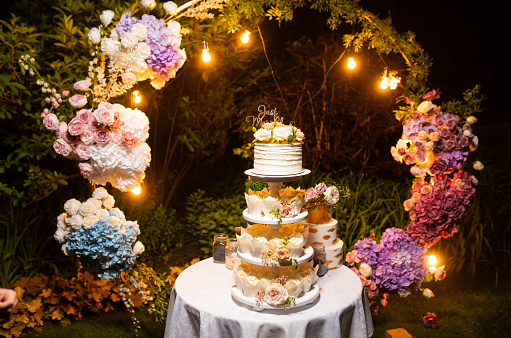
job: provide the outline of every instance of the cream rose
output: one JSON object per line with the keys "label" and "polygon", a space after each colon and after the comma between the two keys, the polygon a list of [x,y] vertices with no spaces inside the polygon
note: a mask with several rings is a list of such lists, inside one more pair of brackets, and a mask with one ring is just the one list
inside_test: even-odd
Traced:
{"label": "cream rose", "polygon": [[428,112],[432,109],[433,106],[431,101],[424,101],[418,106],[417,110],[421,113],[424,114]]}
{"label": "cream rose", "polygon": [[288,280],[284,285],[285,288],[288,292],[289,296],[294,297],[298,297],[302,291],[303,282],[303,278],[301,276],[297,276],[301,279],[288,279]]}
{"label": "cream rose", "polygon": [[116,40],[112,38],[106,38],[101,41],[101,48],[102,52],[103,52],[110,56],[116,54],[119,48],[119,42]]}
{"label": "cream rose", "polygon": [[57,229],[54,235],[55,240],[56,240],[61,244],[66,242],[69,236],[69,232],[66,231],[61,229]]}
{"label": "cream rose", "polygon": [[85,216],[83,219],[83,223],[82,225],[84,229],[88,229],[92,227],[92,225],[93,225],[99,221],[99,217],[98,217],[95,215],[88,215],[90,216]]}
{"label": "cream rose", "polygon": [[167,24],[167,27],[173,36],[180,36],[181,26],[179,22],[170,20]]}
{"label": "cream rose", "polygon": [[88,34],[88,38],[91,43],[96,44],[97,44],[100,42],[101,38],[100,30],[98,28],[94,27],[95,28],[91,28]]}
{"label": "cream rose", "polygon": [[81,204],[82,203],[75,199],[71,199],[67,201],[66,201],[64,205],[64,209],[68,216],[71,216],[77,213],[78,212],[81,205]]}
{"label": "cream rose", "polygon": [[474,116],[471,116],[467,117],[467,123],[472,124],[476,123],[477,122],[477,118]]}
{"label": "cream rose", "polygon": [[424,296],[429,299],[434,297],[434,293],[428,288],[425,288],[423,292],[423,296]]}
{"label": "cream rose", "polygon": [[267,141],[270,139],[271,135],[271,130],[263,129],[258,129],[254,134],[254,138],[259,141]]}
{"label": "cream rose", "polygon": [[96,215],[100,221],[103,217],[108,216],[109,216],[108,210],[104,209],[98,209],[96,213]]}
{"label": "cream rose", "polygon": [[152,9],[156,6],[156,4],[155,0],[141,0],[140,3],[140,4],[143,8],[147,8]]}
{"label": "cream rose", "polygon": [[370,265],[366,263],[361,263],[359,267],[359,271],[361,275],[367,278],[371,276],[372,272],[372,269]]}
{"label": "cream rose", "polygon": [[139,255],[143,253],[145,251],[145,247],[142,242],[138,241],[134,244],[133,251],[136,254],[134,255]]}
{"label": "cream rose", "polygon": [[102,200],[103,205],[106,209],[110,209],[114,207],[114,205],[115,201],[113,196],[112,195],[108,195],[105,199]]}
{"label": "cream rose", "polygon": [[273,306],[277,306],[282,305],[286,303],[289,297],[288,290],[287,292],[286,288],[279,283],[274,283],[269,286],[269,287],[265,289],[265,294],[263,300],[268,304]]}
{"label": "cream rose", "polygon": [[327,188],[324,194],[325,199],[328,204],[332,205],[338,202],[339,200],[339,192],[336,186],[331,186]]}
{"label": "cream rose", "polygon": [[288,240],[288,245],[287,243],[286,247],[289,251],[291,259],[292,258],[296,258],[300,257],[303,251],[303,247],[304,243],[303,237],[301,235],[298,237],[293,237]]}
{"label": "cream rose", "polygon": [[87,201],[80,205],[80,207],[78,211],[79,214],[84,217],[95,215],[98,209],[94,203]]}
{"label": "cream rose", "polygon": [[106,198],[108,196],[108,192],[105,188],[101,187],[99,187],[95,189],[92,195],[92,197],[98,200],[102,200]]}
{"label": "cream rose", "polygon": [[83,218],[82,216],[78,214],[75,214],[71,216],[66,218],[65,221],[67,225],[75,230],[77,230],[81,228],[83,224]]}
{"label": "cream rose", "polygon": [[288,136],[292,135],[291,134],[291,127],[287,126],[283,126],[285,127],[277,127],[273,129],[273,138],[278,141],[287,141]]}

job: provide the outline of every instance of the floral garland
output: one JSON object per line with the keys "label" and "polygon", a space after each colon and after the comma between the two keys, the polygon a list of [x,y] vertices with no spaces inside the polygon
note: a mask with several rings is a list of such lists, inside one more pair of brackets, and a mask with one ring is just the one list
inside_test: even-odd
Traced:
{"label": "floral garland", "polygon": [[[390,227],[383,234],[379,244],[371,237],[360,240],[356,243],[353,250],[346,255],[346,261],[360,278],[370,299],[380,294],[383,307],[387,304],[386,298],[389,293],[396,293],[403,297],[419,289],[422,281],[441,280],[445,277],[445,266],[438,268],[429,268],[426,259],[426,250],[437,242],[441,237],[446,238],[457,232],[459,222],[465,213],[475,194],[474,186],[478,180],[466,172],[460,170],[467,160],[470,152],[477,149],[479,139],[473,133],[473,124],[478,120],[473,116],[468,116],[464,122],[458,115],[448,112],[443,112],[441,107],[435,105],[430,101],[440,98],[436,91],[432,91],[423,96],[424,101],[415,109],[413,103],[407,112],[396,115],[404,122],[402,136],[395,147],[391,147],[391,154],[396,161],[412,165],[410,172],[417,177],[411,189],[411,197],[403,203],[405,211],[409,212],[411,221],[405,230]],[[426,289],[422,293],[429,298],[434,296],[432,290]],[[474,165],[474,169],[481,170],[485,167],[478,160]]]}
{"label": "floral garland", "polygon": [[59,215],[57,219],[57,229],[53,237],[62,245],[63,252],[67,255],[73,254],[77,256],[85,269],[98,275],[101,279],[112,279],[118,276],[120,272],[130,269],[139,255],[144,251],[144,245],[136,239],[140,232],[138,223],[126,220],[123,212],[119,209],[114,207],[115,200],[104,188],[100,187],[94,190],[92,197],[82,203],[75,199],[68,200],[64,205],[65,212]]}

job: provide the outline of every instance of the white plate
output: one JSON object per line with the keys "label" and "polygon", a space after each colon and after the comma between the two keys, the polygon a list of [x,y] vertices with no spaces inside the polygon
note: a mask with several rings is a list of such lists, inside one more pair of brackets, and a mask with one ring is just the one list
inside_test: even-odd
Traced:
{"label": "white plate", "polygon": [[257,181],[261,181],[265,182],[274,181],[281,182],[294,181],[301,178],[303,176],[310,174],[311,171],[308,169],[304,169],[299,172],[291,174],[263,174],[255,172],[254,169],[249,169],[244,172],[251,180]]}
{"label": "white plate", "polygon": [[244,219],[250,222],[264,224],[288,224],[300,222],[305,220],[308,216],[308,212],[304,211],[292,218],[284,218],[278,219],[276,218],[272,219],[268,217],[249,214],[248,208],[243,211],[243,215]]}
{"label": "white plate", "polygon": [[294,308],[306,305],[312,303],[319,295],[319,286],[316,282],[308,292],[301,296],[296,299],[294,304],[290,304],[287,308],[283,306],[273,306],[263,302],[259,306],[256,302],[254,297],[248,297],[244,295],[240,289],[233,285],[231,288],[231,294],[234,298],[240,302],[253,307],[253,309],[257,311],[261,311],[265,309],[280,310],[285,310],[289,308]]}
{"label": "white plate", "polygon": [[[238,257],[243,261],[253,264],[263,266],[267,266],[261,261],[263,260],[259,257],[255,257],[248,253],[241,253],[238,248]],[[299,258],[296,259],[297,264],[301,264],[310,261],[314,253],[314,251],[312,247],[308,245],[307,245],[304,250],[302,254]],[[290,260],[288,266],[292,265],[293,264]],[[280,266],[286,266],[284,265],[277,265]]]}

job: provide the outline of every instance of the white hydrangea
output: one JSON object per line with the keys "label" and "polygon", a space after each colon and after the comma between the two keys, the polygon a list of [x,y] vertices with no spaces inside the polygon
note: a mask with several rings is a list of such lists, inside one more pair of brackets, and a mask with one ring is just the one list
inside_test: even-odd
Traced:
{"label": "white hydrangea", "polygon": [[143,142],[146,141],[149,136],[149,120],[147,116],[141,110],[135,109],[126,108],[118,104],[114,104],[115,111],[119,113],[119,119],[123,122],[120,127],[123,134],[129,131],[133,133],[133,134],[138,140]]}

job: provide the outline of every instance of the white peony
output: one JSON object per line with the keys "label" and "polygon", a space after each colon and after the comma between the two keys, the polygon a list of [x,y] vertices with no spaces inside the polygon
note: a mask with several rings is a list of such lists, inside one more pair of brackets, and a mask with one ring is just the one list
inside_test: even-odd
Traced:
{"label": "white peony", "polygon": [[79,209],[81,204],[82,203],[75,199],[71,199],[67,201],[66,201],[64,205],[64,209],[69,216],[71,216],[77,213]]}
{"label": "white peony", "polygon": [[83,218],[83,223],[82,225],[84,229],[88,229],[92,227],[92,225],[93,225],[99,221],[99,217],[95,214],[93,215],[89,215]]}
{"label": "white peony", "polygon": [[164,3],[163,4],[163,8],[167,13],[171,15],[175,15],[178,7],[176,3],[172,1],[168,1]]}
{"label": "white peony", "polygon": [[170,20],[167,24],[167,27],[172,35],[176,36],[180,36],[181,26],[179,22]]}
{"label": "white peony", "polygon": [[101,21],[104,26],[108,26],[111,22],[115,14],[112,10],[104,10],[100,16],[100,19]]}
{"label": "white peony", "polygon": [[131,33],[139,40],[137,41],[142,41],[146,39],[147,35],[147,28],[144,24],[138,23],[136,23],[131,29]]}
{"label": "white peony", "polygon": [[121,37],[121,43],[122,47],[126,48],[127,50],[131,50],[135,47],[136,47],[139,41],[136,35],[135,34],[130,32],[125,34]]}
{"label": "white peony", "polygon": [[95,213],[97,210],[98,209],[102,207],[102,203],[101,200],[99,200],[93,197],[89,198],[86,202],[93,203],[96,208]]}
{"label": "white peony", "polygon": [[101,35],[100,30],[96,27],[90,29],[88,35],[89,41],[90,41],[94,44],[98,44],[101,40]]}
{"label": "white peony", "polygon": [[135,50],[135,54],[138,59],[141,59],[146,60],[151,54],[151,50],[150,46],[147,43],[141,42],[139,43],[138,43],[136,48]]}
{"label": "white peony", "polygon": [[65,222],[65,217],[66,219],[67,215],[66,213],[61,213],[57,218],[57,229],[62,229],[60,230],[66,231],[67,230],[67,226]]}
{"label": "white peony", "polygon": [[101,41],[101,51],[105,53],[109,56],[111,57],[118,52],[120,46],[119,42],[111,38],[106,38]]}
{"label": "white peony", "polygon": [[140,4],[143,8],[148,9],[146,8],[153,9],[156,5],[156,4],[155,0],[141,0],[140,3]]}
{"label": "white peony", "polygon": [[292,135],[291,134],[291,128],[293,127],[288,126],[285,126],[281,127],[275,127],[273,130],[273,138],[278,141],[287,141],[288,136]]}
{"label": "white peony", "polygon": [[57,230],[54,235],[54,238],[61,244],[66,242],[68,238],[69,234],[70,233],[61,229],[57,229]]}

